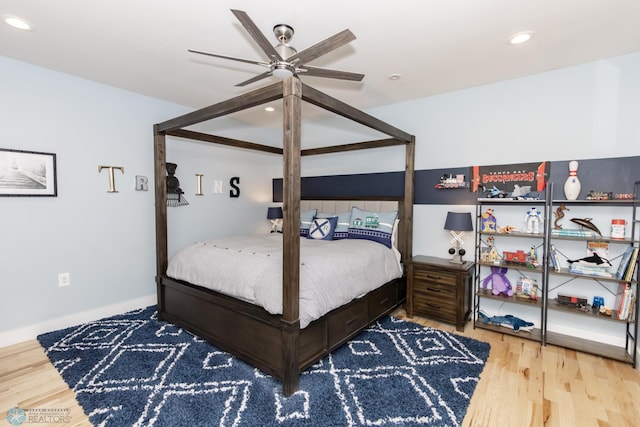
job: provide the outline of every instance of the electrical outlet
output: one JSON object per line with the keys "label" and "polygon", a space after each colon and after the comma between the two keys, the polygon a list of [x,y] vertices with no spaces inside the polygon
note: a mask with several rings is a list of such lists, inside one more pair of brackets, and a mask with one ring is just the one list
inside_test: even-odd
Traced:
{"label": "electrical outlet", "polygon": [[58,275],[58,283],[59,287],[65,287],[70,286],[71,282],[70,281],[70,273],[61,273],[59,274]]}

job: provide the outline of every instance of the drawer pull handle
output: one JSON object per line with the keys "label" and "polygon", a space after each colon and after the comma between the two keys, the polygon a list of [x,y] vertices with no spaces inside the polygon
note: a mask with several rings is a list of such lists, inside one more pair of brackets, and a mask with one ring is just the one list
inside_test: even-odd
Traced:
{"label": "drawer pull handle", "polygon": [[437,309],[442,308],[439,305],[433,304],[426,302],[425,304],[435,308],[439,308]]}
{"label": "drawer pull handle", "polygon": [[427,288],[429,291],[436,292],[441,292],[441,289]]}
{"label": "drawer pull handle", "polygon": [[382,300],[378,303],[381,305],[385,304],[389,299],[390,298],[386,298]]}
{"label": "drawer pull handle", "polygon": [[439,276],[435,276],[428,274],[427,273],[427,277],[431,279],[439,280],[442,278]]}
{"label": "drawer pull handle", "polygon": [[357,317],[355,317],[345,322],[345,326],[348,326],[355,322],[357,319]]}

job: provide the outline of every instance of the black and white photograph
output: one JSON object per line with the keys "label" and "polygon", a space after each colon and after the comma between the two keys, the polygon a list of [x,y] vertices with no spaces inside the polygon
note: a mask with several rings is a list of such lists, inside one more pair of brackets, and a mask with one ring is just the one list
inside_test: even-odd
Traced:
{"label": "black and white photograph", "polygon": [[56,167],[56,154],[29,151],[6,149],[0,149],[0,196],[57,196]]}

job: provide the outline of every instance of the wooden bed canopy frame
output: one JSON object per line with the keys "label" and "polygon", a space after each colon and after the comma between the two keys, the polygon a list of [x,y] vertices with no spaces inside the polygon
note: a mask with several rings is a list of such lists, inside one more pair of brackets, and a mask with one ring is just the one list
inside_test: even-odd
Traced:
{"label": "wooden bed canopy frame", "polygon": [[[300,373],[379,318],[389,313],[405,300],[405,278],[394,280],[369,294],[329,313],[301,330],[299,326],[300,230],[299,226],[301,191],[301,156],[333,153],[400,145],[405,145],[404,194],[402,198],[383,196],[380,200],[398,200],[400,226],[398,248],[404,260],[411,258],[415,137],[357,109],[308,86],[294,76],[276,83],[158,124],[154,125],[154,147],[157,266],[158,320],[167,320],[194,333],[280,380],[283,385],[283,395],[288,396],[298,390]],[[283,155],[283,311],[281,315],[272,315],[262,308],[219,293],[167,277],[166,272],[168,264],[166,172],[166,136],[170,136]],[[187,130],[186,127],[276,100],[283,98],[283,148],[269,146]],[[301,150],[301,110],[302,100],[390,136],[386,139]]]}

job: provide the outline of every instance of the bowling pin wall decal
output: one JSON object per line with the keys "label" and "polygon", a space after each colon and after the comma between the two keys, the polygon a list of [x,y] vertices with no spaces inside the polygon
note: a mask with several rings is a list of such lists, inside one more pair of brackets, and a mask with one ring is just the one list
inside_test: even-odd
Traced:
{"label": "bowling pin wall decal", "polygon": [[581,184],[579,179],[577,175],[578,163],[577,161],[571,161],[569,164],[569,175],[564,185],[564,190],[565,196],[567,200],[575,200],[578,198],[581,188]]}

